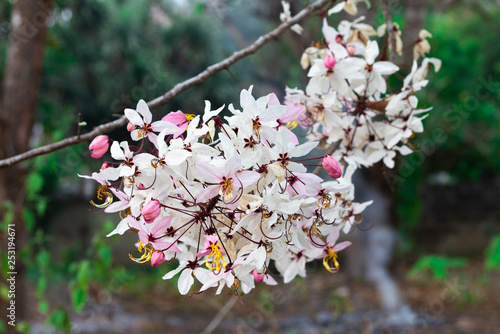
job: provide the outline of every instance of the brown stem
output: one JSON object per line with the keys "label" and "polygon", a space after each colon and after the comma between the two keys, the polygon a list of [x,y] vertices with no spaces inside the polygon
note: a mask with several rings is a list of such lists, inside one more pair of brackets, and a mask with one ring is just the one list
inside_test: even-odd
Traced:
{"label": "brown stem", "polygon": [[393,23],[392,22],[391,14],[389,8],[388,0],[383,0],[382,3],[383,14],[385,19],[387,32],[389,41],[389,46],[390,54],[389,58],[390,62],[395,63],[397,50],[396,37]]}

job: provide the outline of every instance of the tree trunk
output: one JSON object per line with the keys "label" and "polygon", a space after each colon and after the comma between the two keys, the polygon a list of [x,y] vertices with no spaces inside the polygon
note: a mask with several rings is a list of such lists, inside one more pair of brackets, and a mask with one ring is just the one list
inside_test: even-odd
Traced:
{"label": "tree trunk", "polygon": [[[23,152],[28,149],[37,105],[47,32],[47,19],[51,11],[53,0],[19,0],[15,3],[11,18],[12,29],[9,36],[6,66],[2,83],[0,99],[0,160]],[[16,325],[21,321],[26,320],[26,302],[25,267],[20,261],[20,252],[26,243],[26,230],[22,216],[22,211],[25,198],[25,177],[27,170],[18,164],[11,167],[0,170],[0,202],[3,206],[0,210],[0,218],[4,216],[5,210],[4,203],[11,202],[14,206],[14,217],[11,223],[14,224],[15,234],[16,261],[14,270],[9,270],[15,273],[15,319]],[[6,235],[2,239],[2,254],[7,251]],[[8,332],[16,333],[16,328],[8,325]],[[2,304],[2,319],[6,314],[6,309]],[[7,283],[4,276],[1,284]]]}

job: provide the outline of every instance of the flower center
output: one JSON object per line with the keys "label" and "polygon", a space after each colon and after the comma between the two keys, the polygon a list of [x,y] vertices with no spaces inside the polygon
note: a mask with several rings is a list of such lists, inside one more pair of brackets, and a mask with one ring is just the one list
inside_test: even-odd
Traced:
{"label": "flower center", "polygon": [[138,240],[138,251],[140,252],[144,252],[140,258],[135,258],[130,254],[129,253],[129,258],[134,262],[142,264],[147,262],[150,260],[154,250],[153,246],[150,244],[145,244],[142,240]]}
{"label": "flower center", "polygon": [[210,245],[211,249],[211,252],[207,258],[206,262],[206,266],[210,269],[218,273],[224,268],[227,266],[227,265],[220,250],[220,248],[217,243]]}
{"label": "flower center", "polygon": [[233,196],[232,191],[233,189],[232,178],[229,178],[223,177],[222,182],[219,184],[221,185],[220,190],[219,192],[221,196],[224,196],[224,200],[226,203],[230,201],[231,200]]}
{"label": "flower center", "polygon": [[328,250],[328,255],[323,258],[323,264],[326,269],[327,270],[332,273],[338,272],[339,268],[339,264],[337,258],[337,254],[333,249],[329,247]]}

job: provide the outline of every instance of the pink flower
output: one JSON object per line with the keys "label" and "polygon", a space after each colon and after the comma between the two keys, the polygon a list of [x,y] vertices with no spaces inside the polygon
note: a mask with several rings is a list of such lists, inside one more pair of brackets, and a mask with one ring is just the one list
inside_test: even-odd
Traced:
{"label": "pink flower", "polygon": [[329,176],[335,179],[336,179],[342,176],[342,171],[336,159],[331,155],[325,155],[322,161],[322,165],[324,169],[328,172]]}
{"label": "pink flower", "polygon": [[172,112],[168,114],[162,118],[162,121],[166,121],[172,123],[177,126],[178,126],[179,130],[177,133],[175,133],[173,137],[174,139],[178,137],[187,129],[189,122],[189,117],[187,117],[191,115],[184,114],[182,111],[178,110],[177,112]]}
{"label": "pink flower", "polygon": [[265,275],[263,274],[259,274],[255,268],[252,273],[253,275],[255,280],[260,283],[264,281],[264,279]]}
{"label": "pink flower", "polygon": [[89,150],[91,151],[91,156],[94,158],[100,158],[105,154],[109,147],[109,140],[108,136],[104,135],[100,135],[95,138],[94,139],[89,146]]}
{"label": "pink flower", "polygon": [[210,164],[206,163],[198,163],[196,166],[197,170],[203,178],[205,182],[216,183],[215,185],[210,185],[200,191],[196,200],[199,204],[220,194],[222,197],[224,202],[228,207],[233,209],[237,207],[238,201],[237,197],[239,189],[252,184],[258,181],[260,177],[259,172],[249,171],[238,171],[241,167],[241,159],[237,154],[228,160],[223,170],[220,168],[216,168]]}
{"label": "pink flower", "polygon": [[151,266],[155,267],[163,263],[165,259],[165,253],[164,255],[163,251],[155,250],[152,255],[151,258]]}
{"label": "pink flower", "polygon": [[170,226],[174,216],[168,216],[157,220],[154,224],[146,225],[135,219],[130,215],[126,218],[128,218],[128,225],[134,229],[138,230],[138,234],[140,241],[142,241],[144,245],[151,244],[155,250],[178,252],[182,252],[179,248],[170,242],[169,242],[164,239],[166,231]]}
{"label": "pink flower", "polygon": [[226,255],[225,254],[221,249],[221,247],[218,243],[218,237],[213,235],[205,235],[204,248],[204,249],[196,254],[197,257],[199,257],[211,254],[214,250],[215,249],[217,249],[222,255]]}
{"label": "pink flower", "polygon": [[159,216],[161,212],[161,208],[160,203],[156,200],[151,200],[143,206],[141,212],[146,223],[151,223]]}
{"label": "pink flower", "polygon": [[327,55],[324,60],[324,64],[326,68],[331,69],[329,70],[333,69],[336,64],[336,58],[332,55]]}

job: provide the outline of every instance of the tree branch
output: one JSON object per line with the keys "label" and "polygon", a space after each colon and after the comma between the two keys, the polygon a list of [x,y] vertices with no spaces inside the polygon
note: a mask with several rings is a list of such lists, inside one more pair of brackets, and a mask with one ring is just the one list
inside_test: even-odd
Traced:
{"label": "tree branch", "polygon": [[390,11],[389,7],[388,0],[383,0],[382,3],[383,14],[385,19],[386,24],[386,28],[388,36],[389,44],[390,56],[389,58],[390,62],[395,63],[396,58],[397,46],[396,36],[395,34],[394,25],[393,25]]}
{"label": "tree branch", "polygon": [[[154,99],[147,104],[151,110],[165,104],[184,91],[196,85],[200,84],[208,78],[220,71],[228,68],[241,59],[256,52],[266,44],[279,37],[292,26],[308,18],[315,12],[329,3],[335,3],[331,0],[318,0],[313,4],[306,7],[289,20],[283,23],[272,31],[259,37],[254,43],[247,47],[234,53],[229,57],[220,62],[210,66],[202,72],[195,76],[181,83],[177,84],[169,91],[163,95]],[[91,132],[78,136],[74,136],[52,144],[46,145],[6,159],[0,160],[0,169],[35,157],[53,152],[69,146],[75,145],[82,142],[91,140],[98,135],[112,131],[127,124],[127,118],[122,115],[119,119],[96,127]]]}

